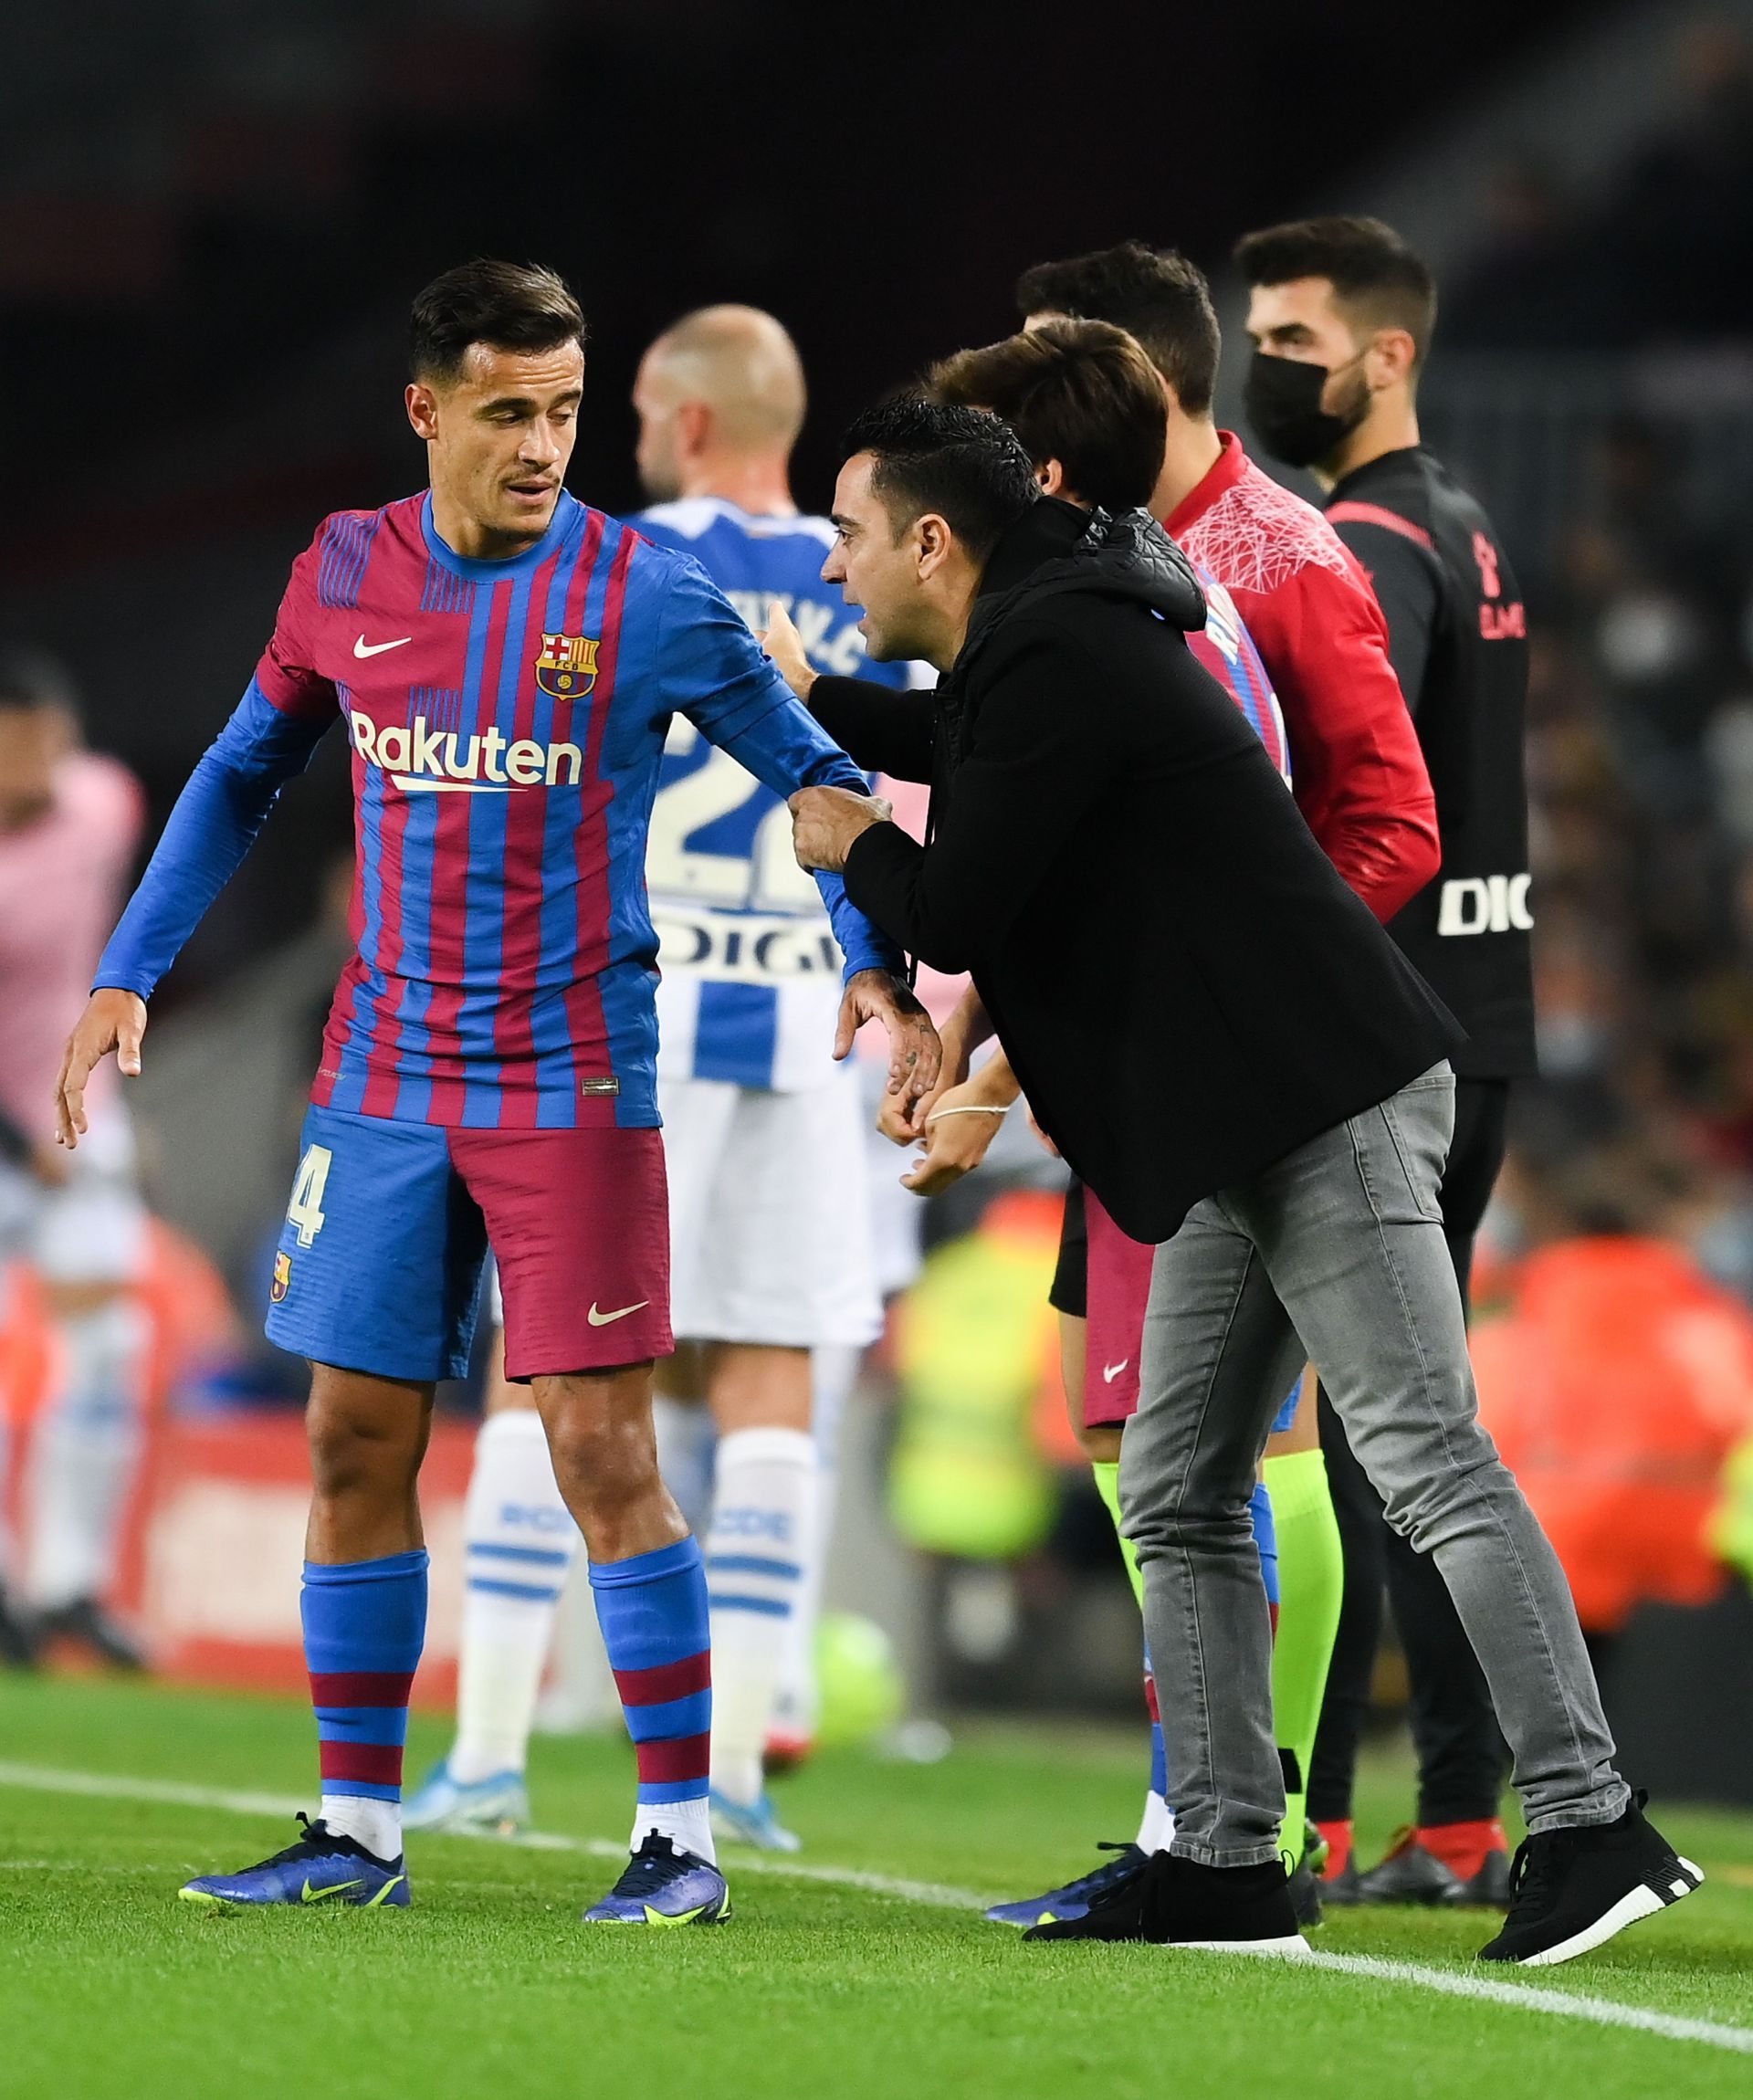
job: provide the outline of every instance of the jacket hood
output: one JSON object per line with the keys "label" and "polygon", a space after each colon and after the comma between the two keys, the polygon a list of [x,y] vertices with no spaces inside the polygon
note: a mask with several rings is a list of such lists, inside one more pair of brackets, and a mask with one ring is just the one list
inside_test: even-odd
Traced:
{"label": "jacket hood", "polygon": [[1139,509],[1114,517],[1098,509],[1086,513],[1053,499],[1044,499],[1004,533],[991,559],[975,611],[976,627],[1041,595],[1080,591],[1141,603],[1181,632],[1198,632],[1207,618],[1204,594],[1188,557],[1147,512]]}

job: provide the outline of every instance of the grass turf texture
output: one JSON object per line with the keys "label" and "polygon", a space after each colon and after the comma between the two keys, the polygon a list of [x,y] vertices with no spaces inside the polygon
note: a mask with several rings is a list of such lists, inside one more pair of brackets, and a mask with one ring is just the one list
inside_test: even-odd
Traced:
{"label": "grass turf texture", "polygon": [[[119,2100],[245,2093],[373,2100],[706,2092],[721,2100],[918,2095],[1461,2095],[1539,2093],[1544,2100],[1753,2091],[1753,2058],[1695,2042],[1454,1998],[1363,1976],[1136,1948],[1028,1946],[975,1915],[829,1884],[730,1870],[738,1915],[724,1929],[662,1933],[583,1927],[577,1913],[614,1878],[613,1861],[457,1839],[413,1840],[411,1912],[287,1911],[218,1916],[173,1900],[187,1874],[240,1866],[290,1840],[287,1820],[211,1809],[0,1788],[0,2095]],[[1142,1746],[1128,1738],[983,1727],[964,1731],[946,1763],[920,1769],[850,1753],[824,1757],[785,1787],[785,1811],[810,1844],[804,1860],[1014,1896],[1089,1864],[1094,1838],[1131,1832]],[[39,1681],[0,1676],[0,1755],[7,1763],[303,1797],[314,1765],[310,1716],[293,1704],[88,1680]],[[1580,1962],[1509,1980],[1753,2028],[1753,1817],[1661,1807],[1663,1829],[1713,1877],[1695,1897]],[[618,1743],[538,1743],[530,1780],[541,1827],[590,1839],[624,1835],[631,1794],[631,1759]],[[1467,1972],[1490,1916],[1336,1913],[1317,1945]],[[1360,1818],[1365,1857],[1377,1850],[1404,1802],[1404,1771],[1386,1762],[1369,1772]],[[443,1748],[443,1730],[418,1721],[410,1768]]]}

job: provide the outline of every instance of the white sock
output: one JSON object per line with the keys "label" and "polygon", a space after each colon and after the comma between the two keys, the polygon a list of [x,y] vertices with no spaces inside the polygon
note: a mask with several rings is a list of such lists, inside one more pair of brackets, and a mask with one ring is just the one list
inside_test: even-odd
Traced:
{"label": "white sock", "polygon": [[813,1350],[813,1436],[816,1456],[813,1521],[803,1563],[805,1571],[790,1626],[774,1702],[772,1733],[806,1746],[814,1735],[819,1704],[814,1658],[815,1637],[831,1547],[838,1485],[837,1454],[841,1422],[866,1352],[860,1348],[824,1345]]}
{"label": "white sock", "polygon": [[113,1578],[117,1534],[137,1467],[142,1445],[141,1402],[149,1327],[145,1312],[131,1298],[119,1297],[84,1313],[59,1319],[56,1328],[65,1353],[65,1378],[32,1438],[28,1502],[30,1514],[26,1589],[35,1606],[47,1612],[85,1598],[103,1599]]}
{"label": "white sock", "polygon": [[388,1863],[401,1856],[403,1847],[400,1801],[387,1801],[367,1797],[323,1793],[319,1815],[332,1832],[352,1837],[377,1858]]}
{"label": "white sock", "polygon": [[666,1836],[680,1850],[689,1852],[711,1864],[716,1864],[716,1852],[710,1825],[709,1803],[705,1797],[669,1803],[639,1804],[630,1841],[630,1851],[637,1853],[646,1835],[655,1832]]}
{"label": "white sock", "polygon": [[711,1761],[712,1787],[740,1805],[752,1805],[762,1790],[762,1759],[789,1632],[810,1557],[815,1485],[815,1449],[807,1432],[764,1426],[734,1432],[719,1440],[712,1524],[705,1549],[710,1611],[714,1693]]}
{"label": "white sock", "polygon": [[457,1736],[448,1760],[451,1776],[464,1784],[525,1769],[528,1743],[562,1586],[581,1543],[577,1528],[560,1495],[541,1421],[532,1410],[512,1410],[488,1417],[480,1429],[465,1509],[466,1589],[460,1648]]}
{"label": "white sock", "polygon": [[1174,1813],[1162,1794],[1148,1790],[1136,1843],[1139,1849],[1148,1854],[1168,1850],[1172,1839],[1175,1824]]}
{"label": "white sock", "polygon": [[663,1480],[696,1536],[702,1534],[711,1503],[715,1438],[715,1428],[709,1410],[702,1403],[658,1393],[653,1402],[653,1417],[659,1468]]}

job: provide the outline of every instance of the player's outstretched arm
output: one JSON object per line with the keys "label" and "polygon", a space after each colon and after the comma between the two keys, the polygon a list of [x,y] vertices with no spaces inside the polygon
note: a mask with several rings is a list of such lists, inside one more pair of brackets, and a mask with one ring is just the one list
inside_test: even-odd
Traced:
{"label": "player's outstretched arm", "polygon": [[136,993],[108,986],[96,991],[68,1041],[56,1088],[57,1141],[71,1150],[88,1129],[83,1094],[91,1073],[104,1057],[114,1052],[123,1075],[136,1077],[142,1070],[142,1042],[147,1020],[146,1003]]}

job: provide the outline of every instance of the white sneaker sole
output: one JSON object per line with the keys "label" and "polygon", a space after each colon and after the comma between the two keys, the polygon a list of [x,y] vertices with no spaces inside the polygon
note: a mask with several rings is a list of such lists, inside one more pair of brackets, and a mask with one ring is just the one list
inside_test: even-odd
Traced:
{"label": "white sneaker sole", "polygon": [[1170,1942],[1164,1943],[1172,1949],[1271,1957],[1296,1959],[1312,1957],[1313,1951],[1301,1933],[1290,1936],[1267,1939]]}
{"label": "white sneaker sole", "polygon": [[1520,1959],[1517,1966],[1541,1967],[1560,1965],[1604,1944],[1632,1924],[1656,1914],[1693,1893],[1705,1878],[1701,1869],[1683,1856],[1679,1863],[1688,1879],[1677,1878],[1660,1889],[1646,1884],[1634,1888],[1584,1930],[1551,1948]]}

